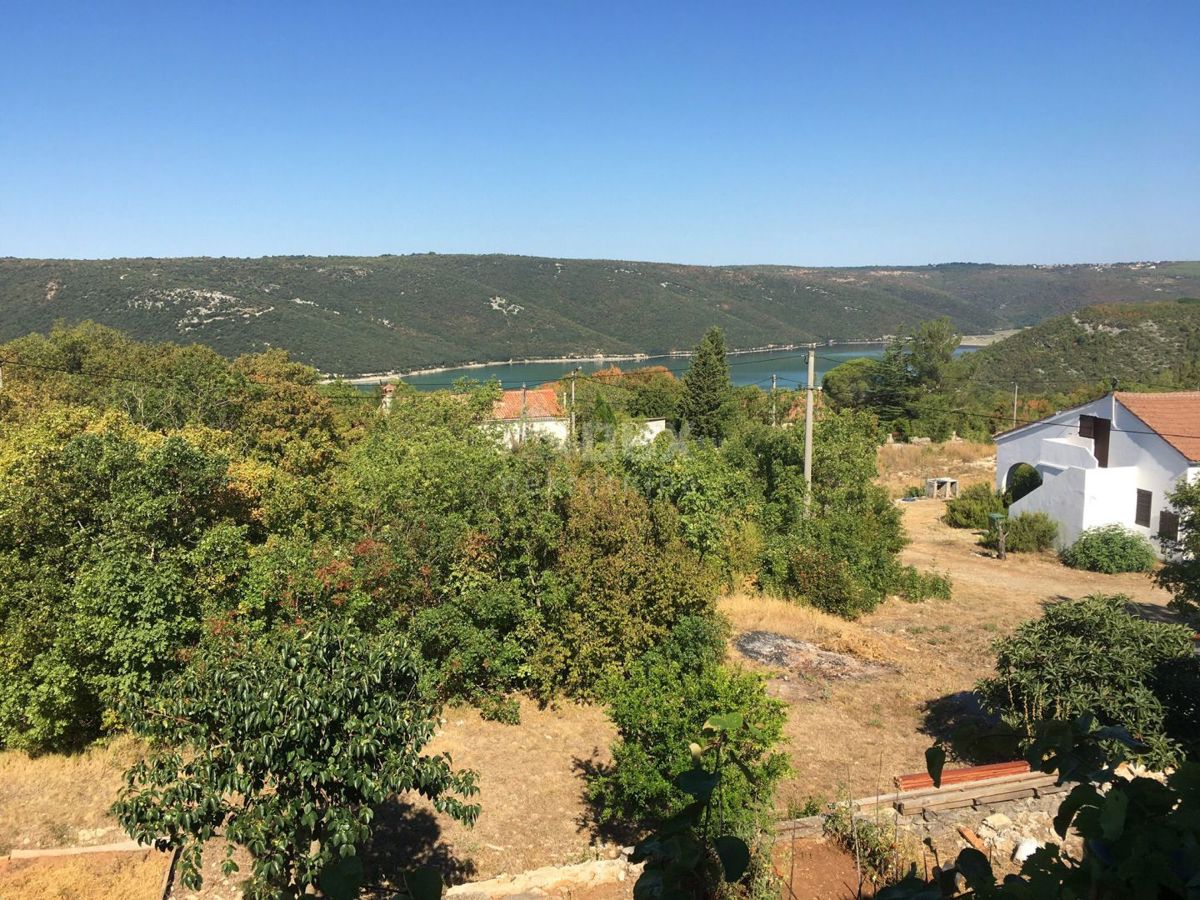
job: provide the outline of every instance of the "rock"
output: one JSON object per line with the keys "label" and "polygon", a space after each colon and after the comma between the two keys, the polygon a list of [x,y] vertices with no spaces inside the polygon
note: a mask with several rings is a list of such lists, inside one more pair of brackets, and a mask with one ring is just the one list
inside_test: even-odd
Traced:
{"label": "rock", "polygon": [[1012,826],[1012,821],[1008,816],[1001,813],[995,813],[984,818],[982,824],[994,831],[999,832]]}
{"label": "rock", "polygon": [[1041,847],[1040,843],[1032,838],[1026,837],[1021,840],[1017,845],[1013,853],[1013,860],[1017,862],[1022,863],[1034,854]]}

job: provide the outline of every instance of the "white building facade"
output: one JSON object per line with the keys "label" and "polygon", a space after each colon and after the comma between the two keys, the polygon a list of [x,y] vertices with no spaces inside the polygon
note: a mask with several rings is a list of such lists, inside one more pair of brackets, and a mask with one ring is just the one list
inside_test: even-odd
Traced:
{"label": "white building facade", "polygon": [[1032,466],[1042,478],[1041,485],[1012,504],[1009,515],[1042,511],[1058,523],[1060,545],[1069,545],[1086,529],[1115,523],[1147,537],[1161,551],[1160,536],[1175,537],[1179,523],[1166,498],[1180,480],[1200,478],[1200,392],[1144,394],[1117,392],[996,436],[997,454],[996,489],[1008,490],[1021,463]]}

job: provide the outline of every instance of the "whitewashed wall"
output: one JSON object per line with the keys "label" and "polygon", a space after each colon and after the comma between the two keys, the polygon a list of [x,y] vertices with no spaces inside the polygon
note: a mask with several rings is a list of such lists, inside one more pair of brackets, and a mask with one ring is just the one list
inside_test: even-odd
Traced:
{"label": "whitewashed wall", "polygon": [[[1190,471],[1185,458],[1110,395],[997,439],[996,489],[1006,490],[1009,470],[1021,461],[1035,467],[1043,477],[1043,485],[1011,506],[1010,515],[1040,511],[1060,522],[1060,542],[1065,545],[1074,541],[1083,529],[1117,523],[1153,539],[1157,535],[1160,512],[1168,507],[1166,496],[1178,479]],[[1111,419],[1108,468],[1100,468],[1093,454],[1094,440],[1079,436],[1078,424],[1081,414]],[[1152,492],[1150,527],[1135,525],[1136,490]]]}

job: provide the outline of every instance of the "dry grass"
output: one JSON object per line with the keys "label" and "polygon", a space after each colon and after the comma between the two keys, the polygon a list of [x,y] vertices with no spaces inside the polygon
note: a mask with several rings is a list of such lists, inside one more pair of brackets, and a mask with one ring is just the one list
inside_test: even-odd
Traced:
{"label": "dry grass", "polygon": [[84,856],[0,862],[0,900],[109,900],[116,897],[125,900],[158,900],[162,881],[169,863],[169,854],[149,850],[142,852],[93,854]]}
{"label": "dry grass", "polygon": [[52,754],[34,757],[20,751],[0,751],[0,854],[10,848],[40,848],[102,844],[124,839],[125,835],[108,812],[122,783],[122,773],[137,757],[141,746],[132,738],[122,737],[79,754],[67,755]]}
{"label": "dry grass", "polygon": [[892,652],[887,642],[857,624],[810,607],[781,599],[745,593],[736,593],[722,598],[719,603],[720,611],[728,618],[736,633],[752,631],[768,631],[815,644],[823,649],[835,652],[852,654],[871,661],[886,662],[892,660]]}
{"label": "dry grass", "polygon": [[940,475],[947,475],[958,478],[963,486],[974,483],[989,482],[993,479],[995,448],[992,444],[959,441],[939,444],[920,445],[900,444],[883,445],[877,454],[878,482],[885,487],[896,497],[902,496],[909,487],[924,484],[924,478]]}

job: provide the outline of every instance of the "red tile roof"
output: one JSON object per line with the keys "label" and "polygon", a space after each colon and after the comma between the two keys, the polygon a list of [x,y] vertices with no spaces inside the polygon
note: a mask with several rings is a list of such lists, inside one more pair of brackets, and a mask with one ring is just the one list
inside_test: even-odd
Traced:
{"label": "red tile roof", "polygon": [[1187,392],[1145,393],[1115,392],[1115,397],[1122,405],[1140,419],[1191,462],[1200,461],[1200,390]]}
{"label": "red tile roof", "polygon": [[492,417],[499,420],[525,418],[560,418],[564,416],[564,412],[558,400],[557,394],[553,388],[505,390],[502,397],[494,403]]}

